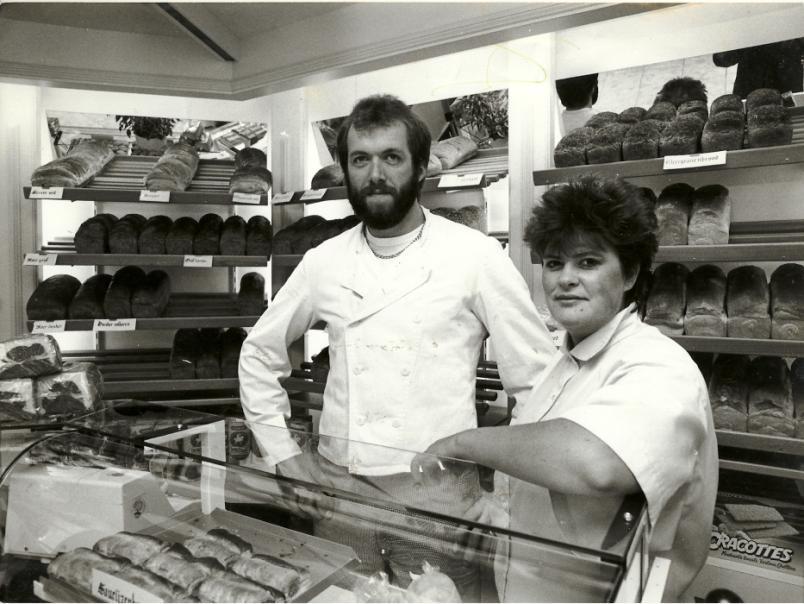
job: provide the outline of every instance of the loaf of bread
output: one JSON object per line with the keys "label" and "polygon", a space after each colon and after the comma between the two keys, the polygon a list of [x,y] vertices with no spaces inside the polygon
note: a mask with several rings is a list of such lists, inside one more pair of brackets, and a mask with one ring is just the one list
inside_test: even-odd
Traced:
{"label": "loaf of bread", "polygon": [[146,275],[142,268],[135,266],[125,266],[117,271],[114,275],[106,293],[103,304],[105,316],[110,319],[129,318],[134,317],[131,304],[133,293],[145,283]]}
{"label": "loaf of bread", "polygon": [[659,265],[654,272],[652,285],[646,306],[645,323],[656,326],[664,335],[682,335],[684,328],[684,317],[686,305],[686,286],[689,270],[681,264],[669,262]]}
{"label": "loaf of bread", "polygon": [[761,88],[754,90],[747,95],[745,103],[745,111],[747,113],[760,106],[782,106],[782,100],[779,90],[768,88]]}
{"label": "loaf of bread", "polygon": [[744,110],[743,103],[739,95],[733,94],[726,94],[718,97],[711,103],[710,110],[710,117],[722,112],[736,112],[740,114],[744,114]]}
{"label": "loaf of bread", "polygon": [[710,152],[734,150],[742,149],[744,134],[744,119],[741,112],[724,110],[711,115],[705,126],[701,136],[701,147],[703,152]]}
{"label": "loaf of bread", "polygon": [[783,358],[760,356],[752,360],[748,371],[749,384],[748,407],[748,432],[781,436],[795,436],[796,426],[791,391],[791,384],[788,366]]}
{"label": "loaf of bread", "polygon": [[733,268],[728,274],[726,303],[728,319],[727,337],[765,339],[769,338],[771,333],[771,319],[769,313],[769,295],[767,278],[765,273],[760,267],[750,265]]}
{"label": "loaf of bread", "polygon": [[226,219],[221,230],[220,241],[220,253],[226,255],[245,255],[246,251],[246,247],[247,229],[245,220],[241,216],[233,215]]}
{"label": "loaf of bread", "polygon": [[634,124],[625,135],[622,146],[622,154],[624,160],[633,160],[652,159],[658,157],[661,133],[666,123],[653,120],[646,120]]}
{"label": "loaf of bread", "polygon": [[197,379],[218,379],[221,377],[220,356],[222,330],[218,328],[204,328],[200,330],[200,345],[196,362],[195,374]]}
{"label": "loaf of bread", "polygon": [[69,310],[69,319],[101,319],[106,317],[104,309],[104,302],[106,294],[112,280],[112,275],[106,274],[96,274],[85,280],[70,303]]}
{"label": "loaf of bread", "polygon": [[662,122],[671,122],[677,117],[677,110],[674,104],[667,102],[657,102],[649,108],[645,116],[644,120],[654,120]]}
{"label": "loaf of bread", "polygon": [[37,378],[35,389],[38,409],[47,416],[67,416],[82,413],[100,408],[103,391],[103,379],[96,366],[91,363],[74,363],[64,365],[61,372],[43,377]]}
{"label": "loaf of bread", "polygon": [[799,438],[804,438],[804,358],[796,358],[792,363],[790,368],[791,386],[791,393],[793,401],[796,420],[797,420],[797,429],[796,436]]}
{"label": "loaf of bread", "polygon": [[242,276],[238,293],[238,307],[239,315],[244,316],[257,316],[263,313],[265,306],[265,281],[262,275],[256,272],[248,272]]}
{"label": "loaf of bread", "polygon": [[70,303],[80,287],[82,283],[72,275],[62,274],[47,278],[37,286],[27,302],[26,308],[28,319],[32,321],[42,320],[47,321],[63,320],[68,318],[68,311]]}
{"label": "loaf of bread", "polygon": [[223,334],[221,340],[220,369],[222,378],[238,378],[239,357],[242,345],[247,335],[243,328],[228,328]]}
{"label": "loaf of bread", "polygon": [[33,186],[48,187],[60,187],[73,188],[81,186],[97,175],[114,156],[112,145],[106,141],[85,140],[76,145],[66,156],[52,161],[34,170],[31,180]]}
{"label": "loaf of bread", "polygon": [[310,247],[312,241],[313,235],[310,230],[326,222],[326,219],[319,215],[310,215],[302,218],[281,230],[276,235],[273,240],[273,252],[276,254],[301,254],[307,251]]}
{"label": "loaf of bread", "polygon": [[314,227],[309,231],[310,237],[309,249],[315,248],[323,242],[340,234],[341,230],[339,221],[336,219],[334,220],[329,220]]}
{"label": "loaf of bread", "polygon": [[193,253],[197,255],[214,255],[219,254],[220,248],[220,237],[223,224],[223,219],[217,214],[208,213],[201,217],[197,231],[193,243]]}
{"label": "loaf of bread", "polygon": [[587,151],[587,164],[600,164],[620,161],[623,159],[622,154],[622,144],[627,132],[630,130],[630,125],[613,122],[607,125],[596,128],[595,134],[591,137]]}
{"label": "loaf of bread", "polygon": [[156,269],[149,272],[144,280],[133,293],[131,299],[131,310],[134,317],[139,318],[152,318],[162,316],[168,303],[171,289],[170,278],[165,271]]}
{"label": "loaf of bread", "polygon": [[690,356],[697,366],[706,383],[709,384],[711,379],[714,360],[714,353],[708,352],[689,352]]}
{"label": "loaf of bread", "polygon": [[267,155],[261,150],[254,147],[248,147],[238,151],[235,155],[234,161],[235,169],[246,168],[265,168],[267,165]]}
{"label": "loaf of bread", "polygon": [[201,346],[200,333],[198,329],[178,329],[174,335],[170,356],[169,366],[170,376],[173,379],[192,379],[196,377],[196,365]]}
{"label": "loaf of bread", "polygon": [[194,218],[188,217],[178,217],[173,223],[165,238],[165,253],[173,255],[188,255],[193,254],[194,239],[198,229],[198,223]]}
{"label": "loaf of bread", "polygon": [[344,174],[341,168],[337,163],[333,163],[318,170],[313,177],[311,181],[311,189],[321,189],[342,186],[344,183]]}
{"label": "loaf of bread", "polygon": [[791,119],[786,108],[780,105],[762,105],[749,110],[747,114],[747,139],[749,148],[756,148],[779,145],[786,145],[792,143],[793,129]]}
{"label": "loaf of bread", "polygon": [[741,432],[747,432],[748,410],[748,393],[749,387],[747,378],[750,364],[748,357],[741,355],[734,355],[720,354],[714,362],[708,388],[714,423],[716,428]]}
{"label": "loaf of bread", "polygon": [[440,141],[431,146],[431,153],[438,157],[444,170],[454,168],[477,154],[478,148],[476,143],[470,139],[462,136],[458,136]]}
{"label": "loaf of bread", "polygon": [[688,277],[686,295],[686,308],[684,318],[684,331],[685,335],[700,336],[725,337],[727,333],[727,324],[725,308],[726,284],[726,277],[721,268],[714,265],[702,265],[691,271]]}
{"label": "loaf of bread", "polygon": [[702,125],[707,121],[709,114],[706,102],[698,100],[690,100],[684,102],[678,106],[677,112],[677,116],[686,115],[690,115],[696,117],[700,120]]}
{"label": "loaf of bread", "polygon": [[172,227],[173,222],[169,217],[162,215],[157,215],[149,218],[139,234],[138,243],[138,249],[140,254],[166,254],[166,238]]}
{"label": "loaf of bread", "polygon": [[635,107],[630,107],[620,112],[617,119],[617,122],[631,125],[635,124],[645,119],[647,112],[646,108],[634,106]]}
{"label": "loaf of bread", "polygon": [[246,231],[246,255],[253,256],[265,256],[270,259],[272,251],[272,226],[270,220],[263,216],[259,215],[254,215],[248,221]]}
{"label": "loaf of bread", "polygon": [[584,123],[584,127],[595,129],[599,129],[618,122],[619,116],[617,113],[609,111],[602,111],[604,112],[599,112],[593,115]]}
{"label": "loaf of bread", "polygon": [[110,214],[98,214],[85,221],[79,226],[74,239],[76,252],[84,254],[99,254],[109,252],[109,238],[115,222],[117,222],[117,218]]}
{"label": "loaf of bread", "polygon": [[430,153],[427,166],[426,173],[426,177],[432,177],[441,174],[442,170],[441,162],[439,158],[434,153]]}
{"label": "loaf of bread", "polygon": [[266,167],[243,167],[235,170],[230,178],[229,189],[229,193],[267,194],[271,187],[272,183],[272,174]]}
{"label": "loaf of bread", "polygon": [[700,138],[704,124],[696,115],[678,115],[661,133],[659,145],[659,155],[662,157],[670,155],[681,155],[694,154],[698,152],[700,143]]}
{"label": "loaf of bread", "polygon": [[554,159],[555,167],[559,168],[580,165],[584,165],[587,163],[586,152],[595,130],[587,127],[581,127],[573,130],[566,134],[558,143],[554,151]]}
{"label": "loaf of bread", "polygon": [[36,404],[34,380],[30,378],[0,379],[0,425],[8,425],[9,422],[30,421],[39,415]]}
{"label": "loaf of bread", "polygon": [[59,554],[51,561],[47,568],[47,572],[50,577],[60,580],[88,594],[92,592],[92,581],[95,569],[114,575],[119,571],[125,563],[121,558],[109,558],[84,547],[80,547],[73,550]]}
{"label": "loaf of bread", "polygon": [[150,190],[175,191],[183,191],[188,188],[198,167],[199,157],[195,148],[189,144],[180,142],[169,146],[145,177],[145,187]]}
{"label": "loaf of bread", "polygon": [[11,339],[0,343],[0,380],[5,380],[17,378],[31,378],[51,374],[61,370],[62,360],[60,349],[58,343],[52,336],[44,334],[33,334]]}
{"label": "loaf of bread", "polygon": [[138,245],[139,235],[144,226],[147,221],[144,216],[137,214],[126,214],[112,226],[109,237],[109,252],[117,254],[136,254],[139,250]]}
{"label": "loaf of bread", "polygon": [[691,209],[688,227],[688,245],[728,245],[731,216],[731,204],[728,189],[721,185],[715,184],[700,187],[693,192],[691,200]]}
{"label": "loaf of bread", "polygon": [[794,263],[787,263],[780,266],[772,273],[770,281],[770,303],[772,326],[772,338],[783,340],[804,340],[804,266]]}
{"label": "loaf of bread", "polygon": [[692,203],[693,194],[696,189],[685,183],[674,183],[664,188],[659,195],[655,208],[658,226],[657,238],[660,246],[686,245],[688,241],[688,226]]}

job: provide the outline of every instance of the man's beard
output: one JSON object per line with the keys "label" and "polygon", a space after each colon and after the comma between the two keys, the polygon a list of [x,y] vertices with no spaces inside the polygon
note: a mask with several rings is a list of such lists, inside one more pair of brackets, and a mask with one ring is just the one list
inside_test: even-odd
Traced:
{"label": "man's beard", "polygon": [[[411,209],[418,196],[418,183],[413,177],[398,190],[383,183],[370,184],[355,192],[347,183],[348,198],[354,212],[364,223],[367,227],[377,230],[383,230],[394,227],[402,221]],[[391,205],[379,207],[368,203],[367,197],[374,194],[390,195],[392,199]]]}

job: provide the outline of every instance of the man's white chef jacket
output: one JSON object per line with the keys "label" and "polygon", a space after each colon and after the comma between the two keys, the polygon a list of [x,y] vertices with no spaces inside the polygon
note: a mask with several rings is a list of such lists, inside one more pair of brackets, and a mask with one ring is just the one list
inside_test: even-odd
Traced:
{"label": "man's white chef jacket", "polygon": [[[707,556],[718,478],[717,448],[706,383],[688,353],[654,327],[643,324],[631,306],[571,350],[567,350],[567,339],[534,388],[524,405],[515,407],[511,425],[563,418],[577,423],[606,443],[631,470],[647,499],[649,520],[653,530],[649,550],[672,560],[664,599],[677,602]],[[598,498],[557,494],[527,482],[510,479],[510,527],[529,534],[599,549],[623,498]],[[498,558],[497,578],[501,601],[581,601],[601,595],[593,591],[601,586],[574,574],[571,561],[564,570],[558,556],[550,556],[550,570],[543,564],[540,570],[526,560],[535,556],[516,543],[511,543],[510,560],[504,554]]]}
{"label": "man's white chef jacket", "polygon": [[476,370],[483,341],[490,334],[503,384],[510,396],[526,394],[555,351],[546,327],[536,312],[524,280],[495,239],[425,211],[426,220],[421,239],[398,256],[400,278],[385,288],[372,275],[377,263],[366,243],[361,224],[309,251],[242,344],[239,370],[241,402],[248,421],[273,427],[255,433],[270,463],[278,463],[300,451],[284,428],[290,409],[288,397],[278,381],[291,373],[287,347],[320,320],[328,325],[330,367],[318,433],[338,438],[321,438],[319,453],[356,474],[373,475],[408,472],[412,456],[394,449],[421,452],[437,439],[476,426],[475,393]]}

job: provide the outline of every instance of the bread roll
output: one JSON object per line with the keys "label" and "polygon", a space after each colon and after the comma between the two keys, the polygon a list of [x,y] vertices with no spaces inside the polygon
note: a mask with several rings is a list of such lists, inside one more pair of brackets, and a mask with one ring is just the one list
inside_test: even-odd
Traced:
{"label": "bread roll", "polygon": [[239,357],[243,342],[248,334],[241,328],[229,328],[223,334],[221,340],[221,348],[220,369],[222,378],[238,378]]}
{"label": "bread roll", "polygon": [[174,222],[169,217],[162,215],[157,215],[149,218],[139,234],[138,243],[138,249],[140,254],[166,254],[166,249],[165,240]]}
{"label": "bread roll", "polygon": [[28,320],[33,321],[41,320],[46,321],[64,320],[68,318],[68,311],[70,303],[81,286],[81,282],[76,278],[70,275],[63,274],[49,277],[38,285],[30,297],[26,305]]}
{"label": "bread roll", "polygon": [[106,274],[97,274],[88,278],[80,287],[70,304],[69,309],[69,315],[70,319],[100,319],[105,318],[104,301],[106,293],[112,280],[112,275]]}
{"label": "bread roll", "polygon": [[169,300],[170,292],[170,279],[166,272],[157,269],[149,272],[144,280],[133,293],[131,299],[131,308],[133,316],[137,318],[153,318],[162,316]]}
{"label": "bread roll", "polygon": [[196,362],[195,374],[198,379],[217,379],[221,378],[220,358],[221,338],[222,330],[218,328],[205,328],[200,330],[200,344],[198,356]]}
{"label": "bread roll", "polygon": [[442,170],[441,162],[439,158],[434,153],[430,153],[427,166],[426,173],[426,177],[432,177],[441,174]]}
{"label": "bread roll", "polygon": [[696,189],[685,183],[674,183],[664,188],[658,197],[655,208],[658,226],[658,242],[660,246],[686,245],[688,240],[688,224],[691,210],[693,194]]}
{"label": "bread roll", "polygon": [[782,436],[794,436],[796,432],[789,371],[784,359],[777,357],[767,357],[762,356],[754,358],[749,367],[748,432]]}
{"label": "bread roll", "polygon": [[85,140],[76,145],[66,156],[52,161],[34,170],[31,180],[33,186],[74,188],[82,186],[97,174],[114,156],[112,145],[107,141]]}
{"label": "bread roll", "polygon": [[246,251],[246,221],[240,216],[234,215],[228,217],[225,221],[221,230],[220,241],[220,253],[226,255],[245,255]]}
{"label": "bread roll", "polygon": [[700,336],[725,337],[727,332],[727,325],[725,307],[726,285],[726,278],[723,272],[719,267],[712,265],[702,265],[690,272],[687,280],[686,307],[684,319],[684,331],[685,335]]}
{"label": "bread roll", "polygon": [[659,153],[660,157],[671,155],[684,155],[697,153],[699,149],[700,139],[704,124],[697,116],[691,115],[678,115],[674,120],[670,122],[662,132],[659,144]]}
{"label": "bread roll", "polygon": [[747,432],[748,408],[748,372],[750,363],[748,357],[741,355],[730,355],[722,354],[717,357],[713,365],[711,378],[709,382],[709,395],[715,428],[743,432]]}
{"label": "bread roll", "polygon": [[733,268],[729,273],[727,279],[727,292],[726,303],[728,318],[727,337],[766,339],[770,337],[771,329],[771,319],[769,313],[769,294],[766,274],[760,267],[750,265]]}
{"label": "bread roll", "polygon": [[145,177],[145,185],[148,190],[177,191],[185,191],[190,184],[197,169],[199,161],[198,153],[193,146],[185,143],[179,142],[167,148],[163,154]]}
{"label": "bread roll", "polygon": [[79,226],[74,239],[76,252],[84,254],[99,254],[109,252],[109,237],[114,224],[118,220],[112,214],[99,214],[85,221]]}
{"label": "bread roll", "polygon": [[691,209],[688,227],[688,245],[728,245],[731,214],[731,204],[728,189],[720,184],[702,186],[694,191],[691,198]]}
{"label": "bread roll", "polygon": [[344,182],[344,174],[341,168],[337,163],[333,163],[318,170],[311,180],[311,189],[320,189],[343,186]]}
{"label": "bread roll", "polygon": [[32,334],[0,342],[0,380],[6,380],[18,378],[32,378],[57,372],[61,370],[62,358],[58,343],[52,336],[43,334]]}
{"label": "bread roll", "polygon": [[790,370],[791,382],[791,392],[794,406],[795,416],[797,420],[797,431],[796,436],[799,438],[804,438],[804,358],[797,358],[792,362]]}
{"label": "bread roll", "polygon": [[272,174],[266,167],[245,167],[236,169],[230,178],[229,189],[229,193],[267,194],[271,187],[272,183]]}
{"label": "bread roll", "polygon": [[654,272],[652,285],[646,306],[645,323],[656,326],[664,335],[682,335],[684,327],[684,316],[686,305],[686,284],[689,271],[685,266],[677,263],[665,263],[658,266]]}
{"label": "bread roll", "polygon": [[741,112],[724,111],[711,115],[704,128],[701,138],[702,152],[711,152],[733,150],[738,150],[742,148],[744,133],[744,119]]}
{"label": "bread roll", "polygon": [[584,123],[584,127],[596,129],[604,128],[605,127],[618,122],[619,116],[618,114],[610,111],[603,111],[593,115]]}
{"label": "bread roll", "polygon": [[258,272],[248,272],[242,276],[238,293],[238,307],[239,315],[244,316],[254,316],[261,315],[265,308],[265,280]]}
{"label": "bread roll", "polygon": [[270,220],[263,216],[259,215],[254,215],[248,221],[246,231],[246,255],[253,256],[265,256],[270,260],[272,249],[272,226]]}
{"label": "bread roll", "polygon": [[117,254],[135,254],[139,251],[138,246],[139,234],[147,221],[144,216],[137,214],[126,214],[112,226],[109,237],[109,252]]}
{"label": "bread roll", "polygon": [[105,316],[110,319],[130,318],[134,317],[131,305],[131,300],[134,293],[145,281],[146,275],[142,268],[135,266],[127,266],[118,270],[114,275],[104,298],[104,308]]}
{"label": "bread roll", "polygon": [[586,127],[581,127],[571,131],[562,138],[557,145],[554,151],[554,162],[556,168],[584,165],[587,163],[586,152],[590,142],[591,138],[594,134],[594,129]]}
{"label": "bread roll", "polygon": [[188,217],[179,217],[173,222],[171,227],[165,238],[165,253],[173,255],[189,255],[193,254],[194,239],[198,229],[198,223],[194,218]]}
{"label": "bread roll", "polygon": [[223,219],[216,214],[208,213],[201,217],[197,231],[193,243],[193,253],[197,255],[214,255],[219,254],[220,248],[220,237],[223,224]]}
{"label": "bread roll", "polygon": [[267,157],[265,153],[259,149],[252,147],[247,147],[237,152],[234,159],[235,169],[250,168],[266,168],[267,164]]}
{"label": "bread roll", "polygon": [[100,408],[103,391],[103,379],[95,365],[91,363],[75,363],[63,365],[62,372],[43,377],[37,378],[35,388],[37,408],[47,416],[67,416],[82,413]]}
{"label": "bread roll", "polygon": [[740,114],[744,113],[743,103],[739,95],[733,94],[726,94],[718,97],[711,103],[710,110],[710,117],[722,112],[736,112]]}
{"label": "bread roll", "polygon": [[804,340],[804,266],[794,263],[787,263],[780,266],[772,273],[770,281],[770,302],[772,326],[772,338],[783,340]]}
{"label": "bread roll", "polygon": [[630,107],[620,112],[618,116],[617,121],[620,123],[632,125],[637,123],[646,118],[647,111],[644,107]]}
{"label": "bread roll", "polygon": [[169,364],[170,376],[173,379],[192,379],[196,377],[196,364],[201,346],[200,333],[198,329],[178,329],[174,335],[171,351]]}
{"label": "bread roll", "polygon": [[622,144],[626,134],[630,129],[629,125],[617,123],[613,123],[598,128],[590,140],[586,155],[588,164],[599,164],[622,161]]}
{"label": "bread roll", "polygon": [[456,136],[436,143],[431,146],[431,153],[437,156],[441,162],[442,169],[447,170],[455,167],[459,165],[477,154],[478,148],[476,143],[468,138],[461,136]]}
{"label": "bread roll", "polygon": [[661,132],[663,128],[662,123],[654,120],[646,120],[634,124],[628,131],[623,139],[622,150],[623,160],[633,160],[652,159],[658,157]]}

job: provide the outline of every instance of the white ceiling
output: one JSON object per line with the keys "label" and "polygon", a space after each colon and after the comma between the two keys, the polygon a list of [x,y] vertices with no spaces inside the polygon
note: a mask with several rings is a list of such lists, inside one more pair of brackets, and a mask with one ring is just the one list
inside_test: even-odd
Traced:
{"label": "white ceiling", "polygon": [[248,37],[263,32],[267,32],[311,17],[329,13],[352,4],[340,2],[234,2],[213,2],[202,4],[205,8],[218,18],[232,33],[241,38]]}

